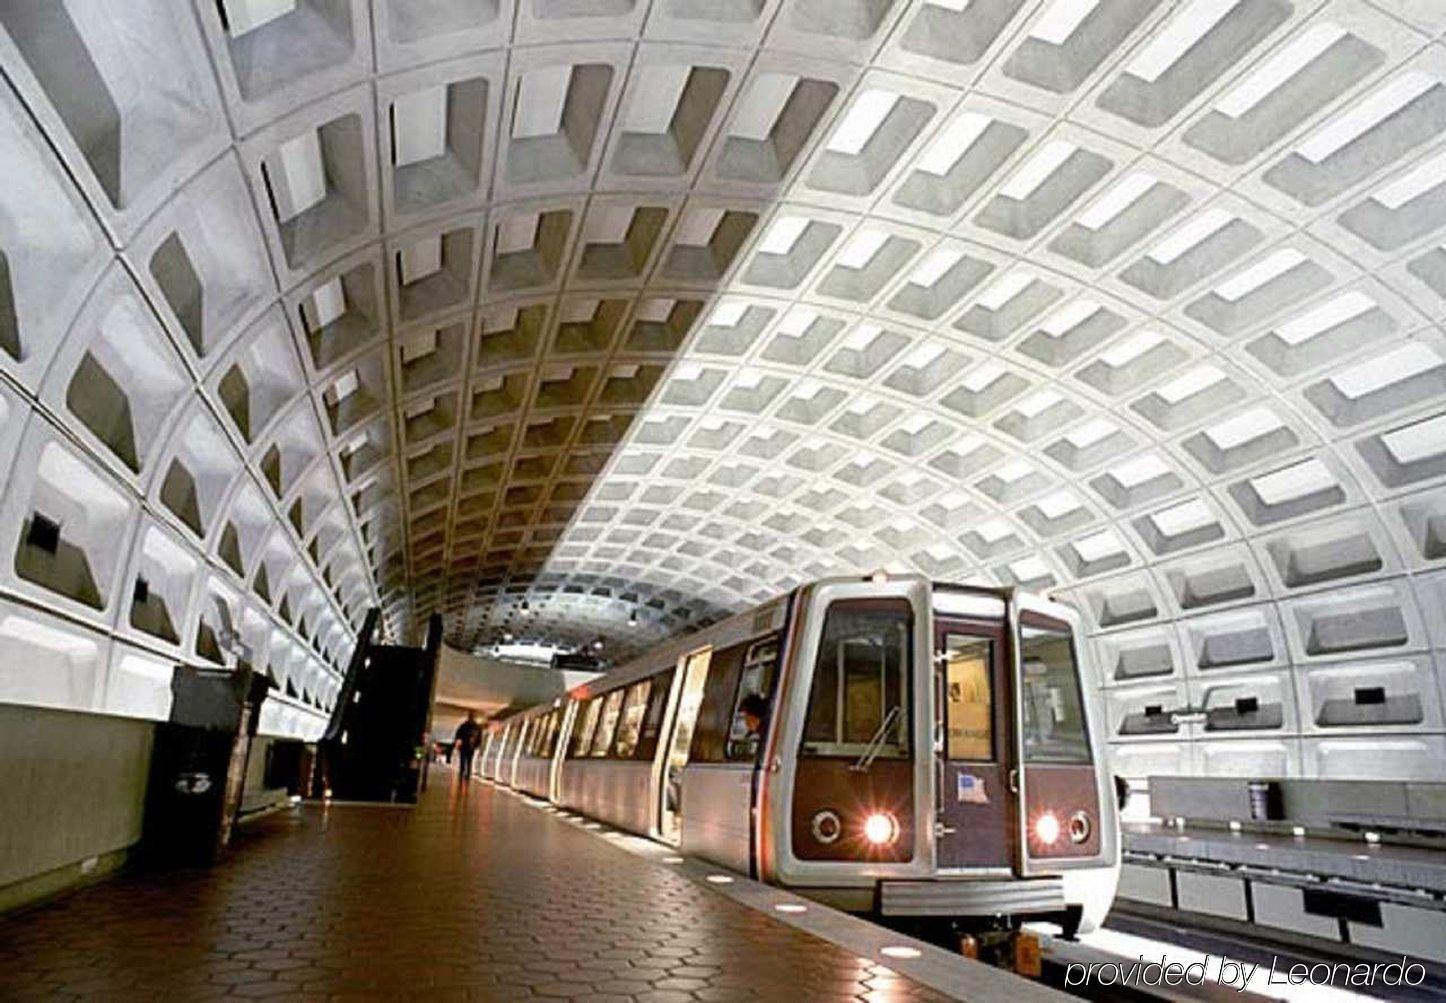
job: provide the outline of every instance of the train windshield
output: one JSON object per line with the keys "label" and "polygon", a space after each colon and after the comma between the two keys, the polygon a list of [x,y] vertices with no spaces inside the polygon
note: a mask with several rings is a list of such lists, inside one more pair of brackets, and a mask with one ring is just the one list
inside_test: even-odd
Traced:
{"label": "train windshield", "polygon": [[1079,675],[1071,635],[1068,630],[1025,624],[1020,627],[1021,682],[1020,686],[1023,758],[1026,763],[1083,764],[1091,761]]}
{"label": "train windshield", "polygon": [[910,660],[912,614],[907,600],[847,600],[834,603],[826,613],[813,680],[803,750],[804,755],[900,758],[909,756],[908,691],[907,677]]}

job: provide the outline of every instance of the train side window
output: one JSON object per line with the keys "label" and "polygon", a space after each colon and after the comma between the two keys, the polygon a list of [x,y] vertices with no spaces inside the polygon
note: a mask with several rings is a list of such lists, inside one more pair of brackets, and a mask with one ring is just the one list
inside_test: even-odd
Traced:
{"label": "train side window", "polygon": [[651,684],[651,679],[643,679],[632,684],[627,690],[622,704],[617,733],[611,754],[612,758],[631,758],[637,746],[643,722],[643,716],[647,706]]}
{"label": "train side window", "polygon": [[812,682],[802,755],[901,758],[909,757],[908,668],[911,662],[913,613],[905,599],[838,600],[827,609]]}
{"label": "train side window", "polygon": [[554,755],[561,713],[561,709],[555,709],[549,713],[546,719],[543,738],[540,749],[540,755],[544,758],[550,758]]}
{"label": "train side window", "polygon": [[696,720],[688,758],[689,762],[717,763],[726,761],[725,749],[730,721],[748,642],[716,650],[712,653]]}
{"label": "train side window", "polygon": [[610,691],[603,700],[600,723],[591,743],[589,755],[593,757],[602,757],[606,756],[614,735],[619,716],[624,691],[621,687]]}
{"label": "train side window", "polygon": [[592,736],[597,724],[601,708],[601,697],[593,697],[578,712],[579,723],[574,733],[570,754],[570,758],[580,758],[587,755]]}
{"label": "train side window", "polygon": [[652,677],[652,685],[637,745],[634,751],[634,758],[641,760],[652,760],[656,754],[662,723],[671,689],[674,673],[672,668]]}
{"label": "train side window", "polygon": [[761,732],[767,728],[767,716],[758,732],[750,731],[748,716],[743,711],[746,700],[751,704],[760,701],[766,706],[771,699],[780,651],[780,634],[750,643],[744,656],[742,670],[728,733],[725,754],[730,762],[755,762],[762,737]]}

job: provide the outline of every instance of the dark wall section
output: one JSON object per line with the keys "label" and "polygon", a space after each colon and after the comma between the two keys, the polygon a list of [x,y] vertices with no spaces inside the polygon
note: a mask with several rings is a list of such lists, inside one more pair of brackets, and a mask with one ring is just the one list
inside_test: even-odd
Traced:
{"label": "dark wall section", "polygon": [[0,911],[41,898],[120,866],[127,851],[140,837],[154,726],[150,721],[23,706],[0,704],[0,851]]}

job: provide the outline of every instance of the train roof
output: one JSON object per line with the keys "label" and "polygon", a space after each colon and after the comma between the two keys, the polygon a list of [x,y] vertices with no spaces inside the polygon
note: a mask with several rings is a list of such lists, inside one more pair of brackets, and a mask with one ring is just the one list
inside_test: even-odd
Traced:
{"label": "train roof", "polygon": [[[1069,608],[1058,600],[1012,586],[1000,586],[936,581],[916,573],[875,573],[862,576],[837,576],[815,580],[703,629],[672,638],[602,675],[568,690],[567,697],[583,699],[676,667],[681,657],[703,646],[724,646],[718,642],[734,643],[769,632],[781,625],[781,617],[789,602],[803,590],[830,584],[876,580],[879,574],[888,582],[912,581],[928,585],[933,590],[995,596],[1006,601],[1017,594],[1027,594],[1047,602]],[[763,615],[769,615],[769,622],[759,621]]]}

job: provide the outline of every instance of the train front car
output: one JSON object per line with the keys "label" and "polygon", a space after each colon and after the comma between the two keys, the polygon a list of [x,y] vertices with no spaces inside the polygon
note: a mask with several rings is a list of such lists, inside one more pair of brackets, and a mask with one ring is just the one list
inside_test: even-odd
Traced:
{"label": "train front car", "polygon": [[758,871],[762,877],[845,908],[923,924],[949,924],[961,932],[1006,928],[1027,920],[1053,920],[1069,931],[1094,929],[1110,906],[1118,876],[1118,824],[1112,784],[1097,737],[1103,734],[1081,674],[1084,653],[1074,612],[1062,605],[1020,592],[935,585],[919,578],[828,581],[803,590],[797,600],[789,653],[759,784]]}

